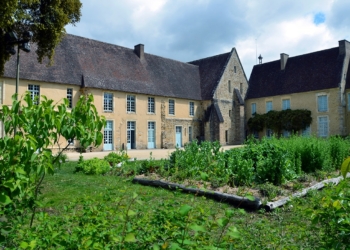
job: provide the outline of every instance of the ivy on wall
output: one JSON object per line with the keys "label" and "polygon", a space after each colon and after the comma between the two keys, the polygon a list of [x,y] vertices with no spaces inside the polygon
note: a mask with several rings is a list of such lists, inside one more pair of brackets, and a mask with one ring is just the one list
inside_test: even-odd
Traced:
{"label": "ivy on wall", "polygon": [[282,130],[285,130],[295,132],[299,131],[304,129],[312,123],[311,111],[304,109],[299,109],[295,110],[287,109],[288,110],[276,111],[270,111],[265,114],[256,114],[249,119],[247,123],[248,127],[251,131],[261,131],[265,128],[272,129],[275,133],[280,134]]}

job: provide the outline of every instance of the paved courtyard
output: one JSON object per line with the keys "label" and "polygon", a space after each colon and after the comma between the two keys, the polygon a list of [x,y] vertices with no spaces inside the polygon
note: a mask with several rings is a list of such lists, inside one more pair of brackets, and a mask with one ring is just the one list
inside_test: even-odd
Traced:
{"label": "paved courtyard", "polygon": [[[128,150],[127,153],[128,154],[130,158],[135,158],[139,160],[149,159],[152,152],[152,158],[157,159],[164,159],[168,158],[173,151],[175,151],[175,149],[146,149],[138,150],[132,149],[134,150]],[[90,159],[94,157],[101,158],[102,158],[107,155],[111,152],[114,152],[112,151],[102,151],[100,152],[87,152],[82,154],[85,160],[86,159]],[[73,161],[77,161],[79,159],[80,153],[76,152],[69,152],[65,154],[67,155],[69,160]],[[227,150],[232,148],[241,147],[241,145],[231,145],[229,146],[222,146],[222,150]]]}

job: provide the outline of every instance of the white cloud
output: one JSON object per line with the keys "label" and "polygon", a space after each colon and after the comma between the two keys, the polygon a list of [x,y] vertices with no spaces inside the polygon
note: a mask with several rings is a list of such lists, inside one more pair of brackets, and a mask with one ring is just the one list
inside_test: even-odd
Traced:
{"label": "white cloud", "polygon": [[[294,56],[337,46],[339,40],[346,39],[350,40],[350,16],[347,12],[350,8],[350,0],[297,0],[289,1],[271,0],[267,1],[253,0],[242,1],[238,0],[175,0],[158,0],[146,1],[142,0],[112,1],[82,0],[83,4],[82,19],[76,28],[67,26],[67,32],[90,38],[131,48],[137,43],[145,43],[145,52],[182,61],[190,61],[230,51],[232,47],[236,47],[242,62],[248,78],[253,67],[256,62],[256,40],[257,42],[257,56],[261,53],[264,58],[263,62],[278,60],[280,52]],[[313,20],[318,13],[324,13],[325,21],[316,25]]]}

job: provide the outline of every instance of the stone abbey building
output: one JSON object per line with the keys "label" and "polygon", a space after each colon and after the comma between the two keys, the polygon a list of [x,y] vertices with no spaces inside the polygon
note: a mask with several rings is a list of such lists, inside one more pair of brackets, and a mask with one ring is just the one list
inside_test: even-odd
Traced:
{"label": "stone abbey building", "polygon": [[[107,121],[104,131],[104,143],[97,150],[142,149],[181,147],[194,139],[214,141],[220,141],[221,145],[238,144],[243,142],[245,137],[244,118],[244,100],[249,85],[237,52],[234,47],[230,52],[186,63],[146,53],[144,45],[140,44],[131,49],[98,41],[67,34],[55,50],[54,65],[49,67],[45,63],[41,64],[37,62],[34,43],[31,53],[21,53],[20,62],[20,72],[19,93],[20,97],[26,91],[30,91],[33,97],[39,95],[44,95],[51,99],[59,101],[67,97],[72,108],[81,94],[91,93],[94,95],[95,105],[100,115],[105,116]],[[5,73],[0,79],[0,105],[11,105],[11,97],[15,92],[16,64],[16,55],[12,57],[5,65]],[[73,149],[80,146],[78,141],[72,141],[70,147]],[[4,134],[0,123],[0,136]],[[64,147],[68,142],[62,141]]]}

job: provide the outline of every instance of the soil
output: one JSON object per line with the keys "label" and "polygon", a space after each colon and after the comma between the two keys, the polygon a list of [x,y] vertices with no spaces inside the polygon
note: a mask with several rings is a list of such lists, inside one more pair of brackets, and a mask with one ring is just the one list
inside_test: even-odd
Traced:
{"label": "soil", "polygon": [[[232,194],[240,196],[252,195],[258,198],[262,201],[270,201],[270,202],[279,200],[285,197],[291,196],[294,193],[302,190],[302,189],[310,187],[325,179],[331,178],[337,176],[339,176],[339,172],[329,173],[325,178],[324,176],[306,175],[302,176],[297,179],[284,184],[280,186],[275,186],[271,184],[263,184],[257,185],[250,187],[243,186],[237,187],[232,187],[227,185],[218,187],[213,186],[210,182],[191,180],[187,180],[180,182],[176,182],[177,184],[181,184],[187,187],[197,188],[202,190],[215,191],[223,193]],[[136,176],[135,177],[144,179],[155,180],[160,180],[165,182],[176,183],[169,178],[165,178],[155,173],[149,173]]]}

